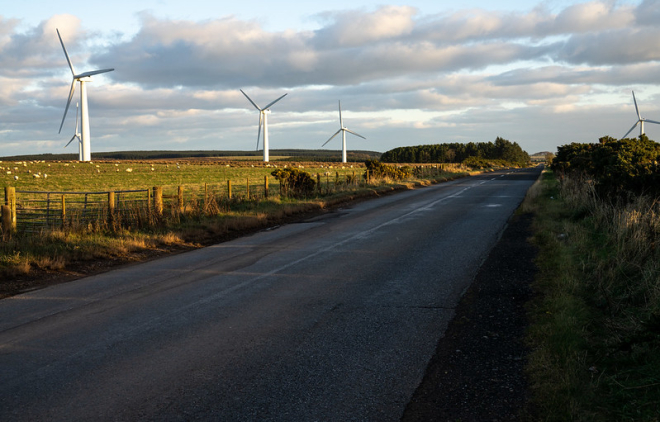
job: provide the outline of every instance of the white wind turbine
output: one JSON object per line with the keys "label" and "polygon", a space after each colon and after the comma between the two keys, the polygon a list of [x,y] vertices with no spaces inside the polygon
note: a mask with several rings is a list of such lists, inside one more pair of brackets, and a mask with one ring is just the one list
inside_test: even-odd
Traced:
{"label": "white wind turbine", "polygon": [[341,111],[341,105],[339,100],[339,111],[340,125],[340,129],[327,140],[322,146],[322,147],[326,145],[331,140],[341,132],[342,134],[342,163],[346,163],[347,161],[346,135],[346,131],[361,138],[366,139],[366,138],[348,129],[343,125],[343,121]]}
{"label": "white wind turbine", "polygon": [[242,89],[240,90],[243,94],[250,102],[260,113],[259,120],[259,124],[256,150],[258,151],[260,138],[263,124],[263,161],[268,163],[269,159],[269,140],[268,129],[267,116],[270,112],[269,108],[288,94],[285,94],[273,101],[263,108],[260,108]]}
{"label": "white wind turbine", "polygon": [[79,161],[83,161],[82,144],[81,134],[79,132],[78,127],[79,105],[77,102],[76,109],[76,125],[74,134],[71,139],[65,146],[64,148],[66,148],[73,140],[77,138],[78,139]]}
{"label": "white wind turbine", "polygon": [[647,122],[656,124],[660,124],[660,122],[652,120],[642,118],[639,112],[638,106],[635,98],[634,91],[632,91],[633,98],[635,106],[638,119],[637,121],[631,128],[621,139],[624,139],[628,134],[634,130],[637,125],[640,125],[640,136],[644,134],[644,123]]}
{"label": "white wind turbine", "polygon": [[89,121],[86,83],[91,81],[91,76],[112,71],[115,69],[107,69],[97,70],[76,74],[58,29],[56,29],[57,33],[73,77],[68,98],[59,132],[60,134],[69,107],[74,94],[76,81],[80,82],[80,97],[81,119],[81,125],[82,129],[81,136],[81,161],[90,161],[91,157],[90,138]]}

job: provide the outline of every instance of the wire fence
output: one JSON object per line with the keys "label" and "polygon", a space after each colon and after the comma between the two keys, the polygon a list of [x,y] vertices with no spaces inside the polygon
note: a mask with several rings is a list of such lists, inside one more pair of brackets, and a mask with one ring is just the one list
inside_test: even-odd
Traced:
{"label": "wire fence", "polygon": [[[12,188],[5,188],[5,204],[9,220],[0,225],[0,234],[12,231],[28,234],[63,228],[75,229],[79,228],[88,229],[130,227],[151,224],[164,215],[181,215],[187,213],[201,213],[210,214],[229,209],[234,204],[244,201],[260,201],[270,197],[279,197],[288,195],[281,185],[271,177],[267,176],[262,179],[227,180],[223,183],[155,187],[148,189],[121,190],[86,192],[16,190]],[[316,193],[320,195],[328,194],[339,190],[354,189],[358,185],[355,175],[341,175],[337,173],[316,174]]]}
{"label": "wire fence", "polygon": [[135,209],[147,208],[151,193],[147,188],[138,190],[127,190],[91,192],[15,191],[16,230],[29,233],[40,232],[46,229],[66,227],[95,225],[102,221],[107,221],[109,215],[114,212],[114,217],[130,222],[134,221],[136,217]]}
{"label": "wire fence", "polygon": [[[184,215],[216,215],[229,210],[238,203],[246,201],[259,201],[272,197],[285,197],[292,194],[291,189],[269,176],[262,179],[227,180],[221,183],[155,187],[147,189],[140,189],[84,192],[16,190],[10,186],[5,188],[5,204],[2,208],[0,230],[2,237],[13,232],[37,234],[47,230],[60,229],[93,231],[102,229],[137,228],[160,222],[165,218],[174,217],[178,219]],[[368,170],[363,173],[342,174],[335,172],[315,173],[312,192],[305,193],[315,196],[324,196],[343,191],[350,191],[376,183]],[[443,172],[442,166],[419,166],[412,169],[414,177],[429,177]]]}

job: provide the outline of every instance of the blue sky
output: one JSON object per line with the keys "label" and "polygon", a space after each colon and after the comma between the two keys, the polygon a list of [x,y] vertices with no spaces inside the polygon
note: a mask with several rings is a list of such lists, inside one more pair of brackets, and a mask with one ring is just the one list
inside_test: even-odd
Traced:
{"label": "blue sky", "polygon": [[[630,91],[635,90],[642,117],[660,121],[660,0],[628,1],[466,1],[458,2],[427,1],[383,3],[361,1],[305,2],[271,2],[244,0],[235,2],[175,1],[156,0],[99,2],[89,7],[73,1],[24,1],[3,5],[0,15],[0,156],[33,153],[61,153],[75,129],[75,113],[69,113],[60,135],[58,131],[72,78],[54,28],[59,28],[77,71],[114,67],[116,71],[95,77],[88,86],[92,151],[183,149],[249,150],[255,147],[258,114],[238,90],[243,89],[261,106],[288,92],[287,96],[273,107],[269,120],[271,148],[318,148],[338,129],[337,100],[341,100],[345,125],[368,139],[349,137],[349,148],[383,151],[400,146],[449,142],[492,141],[498,136],[519,143],[527,152],[554,151],[558,145],[573,142],[595,142],[603,135],[621,137],[637,119]],[[660,125],[646,124],[647,136],[660,142]],[[340,149],[339,141],[327,145],[325,149]]]}

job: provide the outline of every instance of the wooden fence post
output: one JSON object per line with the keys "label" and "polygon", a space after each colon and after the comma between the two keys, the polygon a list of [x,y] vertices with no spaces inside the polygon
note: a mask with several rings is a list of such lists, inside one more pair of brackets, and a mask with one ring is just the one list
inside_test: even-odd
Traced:
{"label": "wooden fence post", "polygon": [[9,206],[10,218],[10,224],[12,230],[16,229],[17,225],[16,204],[16,196],[14,187],[5,187],[5,205]]}
{"label": "wooden fence post", "polygon": [[227,193],[228,199],[231,199],[232,197],[232,191],[231,180],[227,180]]}
{"label": "wooden fence post", "polygon": [[177,203],[178,208],[179,212],[183,213],[184,211],[184,203],[183,188],[182,186],[178,186]]}
{"label": "wooden fence post", "polygon": [[153,187],[153,191],[154,209],[156,213],[159,217],[163,215],[163,204],[162,187]]}
{"label": "wooden fence post", "polygon": [[269,190],[269,185],[268,176],[264,176],[264,194],[265,198],[268,198]]}
{"label": "wooden fence post", "polygon": [[63,229],[66,225],[66,207],[65,196],[63,193],[61,200],[61,211],[62,227]]}
{"label": "wooden fence post", "polygon": [[317,183],[318,193],[321,194],[321,187],[322,189],[321,182],[321,177],[320,173],[317,173]]}
{"label": "wooden fence post", "polygon": [[246,180],[246,196],[249,201],[250,198],[250,184],[249,177],[247,177]]}
{"label": "wooden fence post", "polygon": [[204,200],[203,207],[205,213],[208,207],[208,186],[206,182],[204,184]]}
{"label": "wooden fence post", "polygon": [[115,201],[115,193],[114,191],[110,191],[109,193],[108,191],[108,223],[110,227],[114,230],[114,223]]}

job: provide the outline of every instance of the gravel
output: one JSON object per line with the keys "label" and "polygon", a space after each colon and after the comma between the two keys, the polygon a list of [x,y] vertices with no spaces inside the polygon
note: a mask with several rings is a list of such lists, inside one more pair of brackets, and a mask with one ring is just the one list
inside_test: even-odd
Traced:
{"label": "gravel", "polygon": [[456,315],[439,343],[421,384],[416,391],[403,416],[402,421],[514,421],[530,419],[530,409],[527,405],[529,396],[524,370],[527,352],[524,342],[524,334],[528,325],[525,306],[532,294],[530,285],[537,271],[534,262],[537,250],[528,242],[532,215],[520,215],[512,217],[500,240],[482,266],[472,285],[463,297],[456,310]]}

